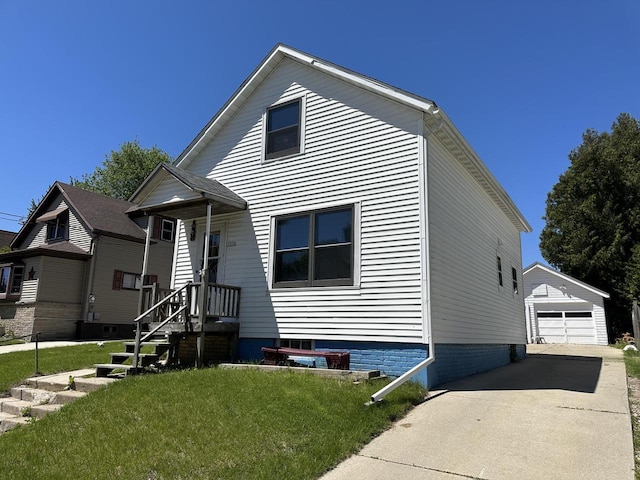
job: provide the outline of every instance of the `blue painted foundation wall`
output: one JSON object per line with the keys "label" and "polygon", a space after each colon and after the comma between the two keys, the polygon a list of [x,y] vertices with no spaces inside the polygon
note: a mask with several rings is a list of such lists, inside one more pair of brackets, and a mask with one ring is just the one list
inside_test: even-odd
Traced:
{"label": "blue painted foundation wall", "polygon": [[[443,383],[503,366],[526,356],[526,345],[490,344],[435,344],[436,360],[424,370],[417,374],[413,379],[430,388]],[[354,370],[378,370],[391,377],[398,377],[428,357],[428,346],[422,344],[368,342],[332,341],[315,340],[315,349],[323,350],[350,351],[350,368]],[[258,361],[264,358],[260,347],[276,345],[275,339],[254,339],[240,338],[238,348],[239,360],[249,362]],[[317,367],[326,367],[323,359],[317,359]]]}

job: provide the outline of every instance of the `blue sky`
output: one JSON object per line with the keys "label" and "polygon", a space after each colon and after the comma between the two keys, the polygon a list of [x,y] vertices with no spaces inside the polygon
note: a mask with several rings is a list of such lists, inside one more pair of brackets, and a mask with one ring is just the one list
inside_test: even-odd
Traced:
{"label": "blue sky", "polygon": [[111,150],[118,150],[123,142],[136,139],[145,147],[157,146],[175,157],[182,151],[278,41],[282,43],[433,100],[446,112],[516,203],[535,231],[522,235],[524,265],[542,260],[538,248],[547,194],[569,164],[567,154],[580,143],[585,129],[608,130],[621,111],[640,119],[640,3],[636,0],[566,0],[522,2],[496,0],[440,1],[236,1],[232,2],[140,0],[86,1],[0,0],[0,229],[16,231],[21,227],[12,215],[25,215],[32,199],[38,200],[55,180],[65,181],[93,171]]}

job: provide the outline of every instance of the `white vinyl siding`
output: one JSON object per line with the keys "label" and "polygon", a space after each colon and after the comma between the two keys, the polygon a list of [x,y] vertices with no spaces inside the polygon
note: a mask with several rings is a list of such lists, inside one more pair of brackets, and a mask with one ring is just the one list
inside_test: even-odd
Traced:
{"label": "white vinyl siding", "polygon": [[[214,218],[214,222],[226,221],[227,233],[224,283],[242,287],[240,313],[241,336],[415,342],[423,340],[421,293],[420,240],[419,146],[421,130],[421,114],[286,59],[268,78],[187,169],[194,173],[218,180],[247,201],[249,211]],[[355,287],[327,287],[274,290],[269,289],[271,223],[274,216],[335,206],[358,204],[360,213],[355,240],[358,244],[359,280]],[[305,95],[305,154],[262,163],[262,118],[266,106]],[[179,246],[175,275],[176,287],[193,278],[196,242],[190,242],[184,226],[179,230]],[[186,229],[190,229],[191,219],[185,219]]]}
{"label": "white vinyl siding", "polygon": [[[524,306],[522,295],[514,293],[511,287],[511,266],[515,266],[519,279],[521,275],[520,236],[519,232],[462,165],[432,134],[428,146],[428,169],[429,237],[432,327],[435,343],[502,343],[521,344],[526,342],[526,332],[522,314]],[[503,287],[498,286],[497,256],[502,260]]]}

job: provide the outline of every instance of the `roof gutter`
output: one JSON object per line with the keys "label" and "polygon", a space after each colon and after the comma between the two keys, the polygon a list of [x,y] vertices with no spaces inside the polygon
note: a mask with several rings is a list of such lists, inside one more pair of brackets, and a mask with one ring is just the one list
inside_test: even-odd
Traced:
{"label": "roof gutter", "polygon": [[424,327],[428,348],[428,357],[422,361],[384,387],[372,395],[369,405],[382,401],[384,397],[435,361],[435,353],[431,320],[431,314],[430,289],[431,283],[430,279],[429,246],[428,195],[428,137],[443,125],[444,119],[441,115],[437,123],[429,129],[426,125],[426,112],[423,112],[423,134],[419,157],[421,177],[421,202],[423,206],[421,210],[421,222],[423,226],[421,240],[422,259],[421,263],[423,270],[422,279]]}

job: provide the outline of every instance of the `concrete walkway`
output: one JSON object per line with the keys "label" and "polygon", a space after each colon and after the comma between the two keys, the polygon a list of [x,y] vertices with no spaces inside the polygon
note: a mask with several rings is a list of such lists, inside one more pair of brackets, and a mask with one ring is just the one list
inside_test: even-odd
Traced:
{"label": "concrete walkway", "polygon": [[326,480],[374,480],[401,479],[406,480],[511,479],[601,479],[632,480],[634,476],[634,458],[625,369],[621,351],[610,347],[551,345],[528,345],[528,358],[515,364],[444,385],[442,390],[431,392],[430,400],[414,409],[409,415],[322,478]]}
{"label": "concrete walkway", "polygon": [[[44,341],[38,342],[38,348],[41,349],[59,347],[71,346],[85,344],[90,344],[105,343],[101,341],[93,340],[95,341]],[[35,350],[35,342],[30,342],[28,343],[24,343],[8,345],[4,345],[0,344],[0,354],[18,351]]]}

